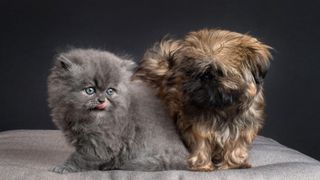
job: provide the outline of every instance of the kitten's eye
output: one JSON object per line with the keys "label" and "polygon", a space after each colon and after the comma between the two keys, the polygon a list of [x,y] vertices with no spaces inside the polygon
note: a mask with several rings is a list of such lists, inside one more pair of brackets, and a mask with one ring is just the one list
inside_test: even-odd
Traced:
{"label": "kitten's eye", "polygon": [[107,95],[112,96],[114,94],[115,90],[112,88],[108,88],[106,92]]}
{"label": "kitten's eye", "polygon": [[85,88],[84,91],[87,93],[85,94],[92,95],[96,92],[96,91],[94,87],[87,87],[89,88]]}

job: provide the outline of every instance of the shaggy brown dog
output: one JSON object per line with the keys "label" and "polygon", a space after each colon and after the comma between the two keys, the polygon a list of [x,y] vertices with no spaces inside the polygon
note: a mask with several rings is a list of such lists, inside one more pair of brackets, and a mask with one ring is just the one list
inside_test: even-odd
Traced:
{"label": "shaggy brown dog", "polygon": [[260,42],[251,36],[223,30],[212,30],[204,29],[199,31],[191,32],[182,40],[163,40],[147,51],[133,78],[142,80],[147,82],[156,89],[157,93],[166,103],[186,144],[192,152],[187,162],[192,170],[208,171],[216,169],[243,168],[251,167],[247,161],[249,148],[258,131],[262,127],[264,116],[263,80],[269,67],[269,60],[271,56],[269,51],[270,47]]}

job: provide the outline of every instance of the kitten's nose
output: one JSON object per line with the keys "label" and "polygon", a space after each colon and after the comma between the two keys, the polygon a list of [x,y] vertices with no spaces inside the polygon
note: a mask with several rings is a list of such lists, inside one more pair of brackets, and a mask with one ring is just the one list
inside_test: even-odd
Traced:
{"label": "kitten's nose", "polygon": [[105,97],[99,97],[98,100],[99,104],[100,103],[106,102],[104,101],[106,100]]}

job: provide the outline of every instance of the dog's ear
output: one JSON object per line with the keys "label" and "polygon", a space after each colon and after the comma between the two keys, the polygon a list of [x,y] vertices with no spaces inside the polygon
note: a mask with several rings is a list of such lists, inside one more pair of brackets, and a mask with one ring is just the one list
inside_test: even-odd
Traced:
{"label": "dog's ear", "polygon": [[164,38],[159,42],[155,43],[154,46],[146,51],[143,58],[139,63],[138,67],[137,67],[133,77],[133,79],[143,79],[148,82],[152,84],[156,84],[162,81],[162,80],[166,75],[169,70],[174,66],[176,62],[174,57],[176,52],[180,49],[181,45],[179,40]]}
{"label": "dog's ear", "polygon": [[145,57],[149,58],[158,59],[158,61],[157,63],[165,65],[168,67],[171,67],[175,65],[175,62],[174,57],[176,52],[180,49],[181,49],[181,45],[180,40],[170,39],[168,35],[167,35],[159,42],[154,45],[153,48],[149,49],[145,55]]}
{"label": "dog's ear", "polygon": [[270,51],[272,48],[260,42],[256,39],[252,37],[246,36],[243,40],[242,45],[241,43],[244,53],[245,51],[245,63],[247,67],[248,68],[249,68],[254,78],[256,84],[258,85],[262,84],[265,77],[269,69],[270,65],[270,61],[272,57]]}

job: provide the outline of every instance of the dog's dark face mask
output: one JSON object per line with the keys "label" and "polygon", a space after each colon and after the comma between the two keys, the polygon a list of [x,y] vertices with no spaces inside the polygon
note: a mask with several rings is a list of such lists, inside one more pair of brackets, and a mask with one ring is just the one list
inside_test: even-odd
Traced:
{"label": "dog's dark face mask", "polygon": [[[220,109],[228,107],[232,105],[238,104],[240,94],[239,90],[234,90],[226,89],[222,84],[223,79],[226,79],[222,71],[216,68],[208,67],[203,73],[199,68],[199,71],[194,67],[196,69],[190,69],[185,72],[187,80],[184,82],[183,89],[184,93],[188,96],[188,101],[193,105],[202,108],[209,109],[213,108],[216,109]],[[202,73],[194,73],[200,71]]]}

